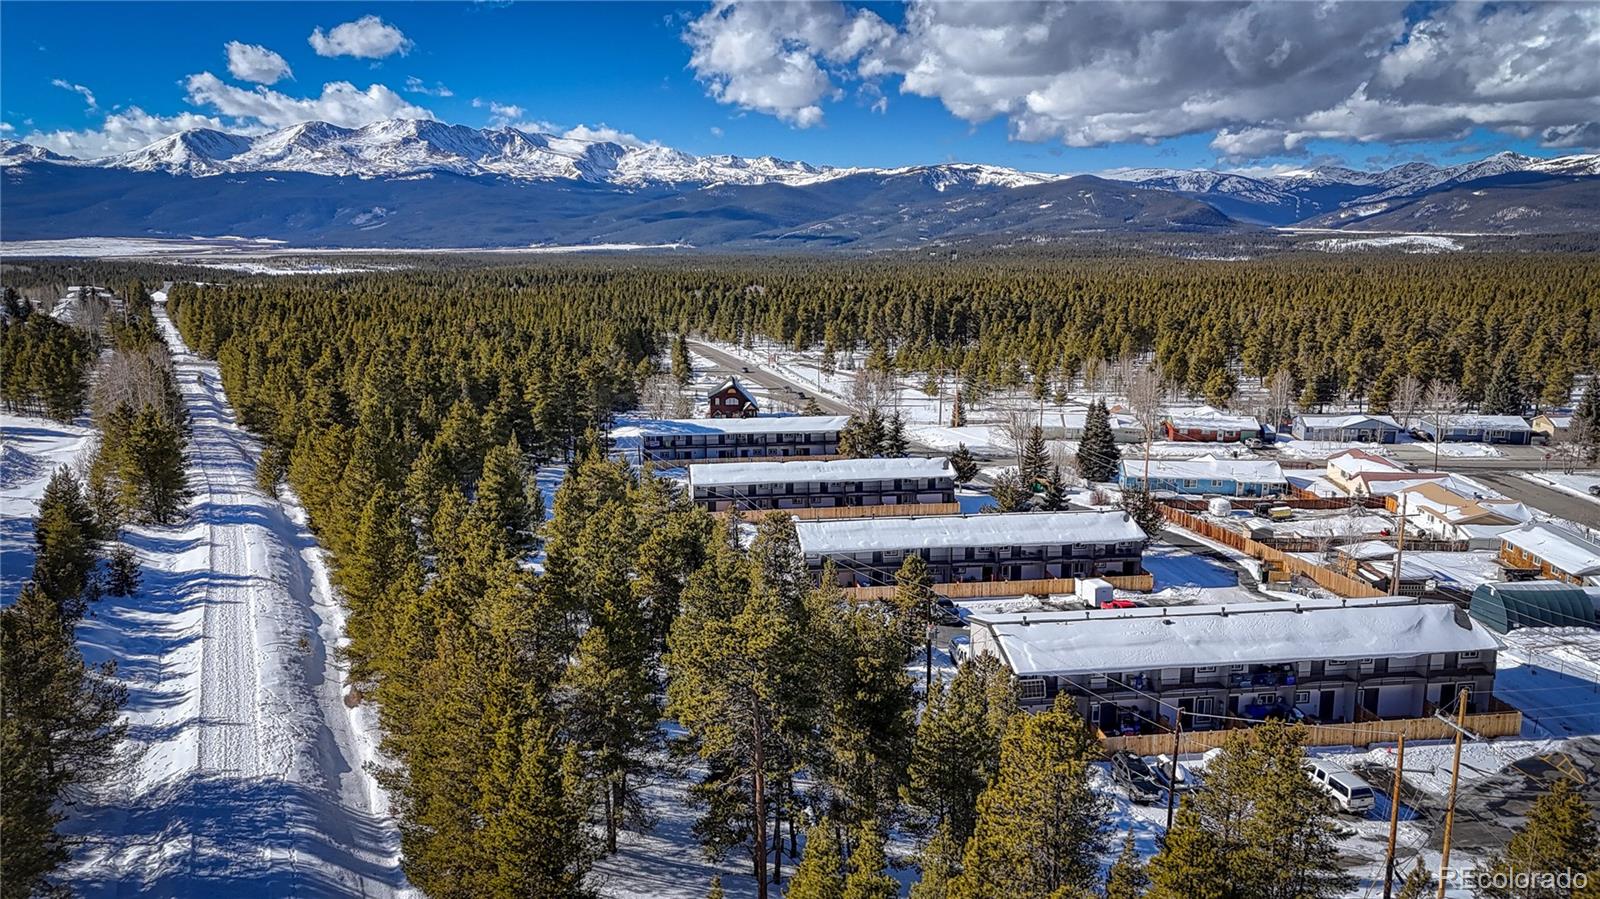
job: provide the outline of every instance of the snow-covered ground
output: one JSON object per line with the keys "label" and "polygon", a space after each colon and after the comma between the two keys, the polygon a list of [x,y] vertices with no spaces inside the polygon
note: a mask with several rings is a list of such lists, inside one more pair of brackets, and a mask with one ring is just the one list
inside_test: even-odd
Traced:
{"label": "snow-covered ground", "polygon": [[47,419],[0,413],[0,604],[9,603],[32,572],[34,557],[34,526],[39,500],[51,475],[62,465],[75,468],[80,459],[85,459],[94,442],[94,432],[86,426],[65,424]]}
{"label": "snow-covered ground", "polygon": [[1591,494],[1588,490],[1600,485],[1600,473],[1592,472],[1582,472],[1570,473],[1543,471],[1538,472],[1529,471],[1520,473],[1524,478],[1544,485],[1559,491],[1595,502],[1600,503],[1600,499]]}
{"label": "snow-covered ground", "polygon": [[1281,457],[1301,459],[1322,460],[1346,451],[1358,449],[1379,456],[1390,456],[1390,448],[1380,444],[1353,442],[1306,440],[1283,438],[1274,445]]}
{"label": "snow-covered ground", "polygon": [[1494,446],[1488,444],[1464,442],[1440,443],[1437,449],[1438,455],[1445,457],[1460,458],[1500,458],[1504,456],[1503,452]]}
{"label": "snow-covered ground", "polygon": [[[121,537],[137,554],[143,575],[140,590],[129,598],[105,597],[92,607],[77,633],[87,660],[114,659],[128,688],[128,736],[109,783],[72,803],[62,828],[82,839],[63,877],[77,895],[287,896],[414,895],[400,870],[398,836],[382,794],[365,766],[376,757],[376,729],[372,708],[347,709],[342,697],[343,665],[335,648],[342,642],[343,614],[329,586],[325,562],[296,501],[269,498],[253,484],[259,444],[236,424],[214,366],[190,354],[158,305],[158,320],[175,356],[177,379],[195,426],[187,470],[195,494],[185,523],[172,527],[128,526]],[[5,590],[27,572],[32,517],[49,471],[81,456],[93,437],[88,430],[26,418],[5,418]]]}

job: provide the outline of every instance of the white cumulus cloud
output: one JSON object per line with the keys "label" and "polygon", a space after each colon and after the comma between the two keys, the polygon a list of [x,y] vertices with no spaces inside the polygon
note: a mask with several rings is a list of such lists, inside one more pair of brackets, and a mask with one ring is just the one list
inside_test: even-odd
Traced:
{"label": "white cumulus cloud", "polygon": [[364,92],[349,82],[331,82],[323,85],[321,96],[298,98],[264,87],[246,89],[227,84],[209,71],[189,76],[185,83],[188,100],[196,106],[209,107],[224,116],[255,120],[266,126],[276,128],[313,120],[349,127],[356,127],[386,119],[433,119],[433,112],[410,103],[393,90],[382,84],[372,84]]}
{"label": "white cumulus cloud", "polygon": [[842,97],[847,83],[860,83],[865,97],[886,86],[941,102],[952,114],[973,124],[1003,118],[1013,139],[1091,146],[1210,132],[1217,153],[1234,159],[1304,150],[1313,139],[1376,142],[1454,138],[1477,127],[1540,140],[1551,146],[1594,146],[1600,125],[1600,4],[1442,4],[1418,9],[1403,2],[1022,2],[1004,3],[912,0],[897,27],[870,11],[830,0],[805,4],[723,2],[690,22],[681,36],[691,49],[690,66],[715,100],[805,127],[822,121],[826,102]]}
{"label": "white cumulus cloud", "polygon": [[307,40],[318,55],[326,57],[347,56],[371,59],[381,59],[397,53],[405,56],[414,45],[398,28],[385,22],[376,15],[366,15],[354,21],[337,25],[325,33],[321,27],[316,27]]}
{"label": "white cumulus cloud", "polygon": [[281,55],[261,45],[246,44],[239,41],[230,41],[225,45],[229,71],[236,79],[270,85],[286,77],[292,77],[292,70]]}
{"label": "white cumulus cloud", "polygon": [[[223,122],[214,117],[191,113],[183,113],[173,116],[152,115],[137,107],[130,107],[107,116],[99,128],[80,130],[33,131],[23,136],[22,141],[66,155],[82,158],[94,158],[136,150],[175,133],[193,128],[225,129]],[[253,130],[236,126],[226,129],[238,133]]]}
{"label": "white cumulus cloud", "polygon": [[609,142],[629,147],[648,147],[650,143],[630,133],[609,126],[602,122],[594,126],[580,124],[562,132],[563,137],[577,140]]}

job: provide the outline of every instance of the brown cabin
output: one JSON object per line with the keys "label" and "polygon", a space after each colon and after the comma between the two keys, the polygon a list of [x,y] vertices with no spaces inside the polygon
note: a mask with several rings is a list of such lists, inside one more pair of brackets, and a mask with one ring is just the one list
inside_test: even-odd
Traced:
{"label": "brown cabin", "polygon": [[754,417],[760,412],[755,398],[737,379],[732,377],[709,395],[708,406],[708,418],[743,418]]}

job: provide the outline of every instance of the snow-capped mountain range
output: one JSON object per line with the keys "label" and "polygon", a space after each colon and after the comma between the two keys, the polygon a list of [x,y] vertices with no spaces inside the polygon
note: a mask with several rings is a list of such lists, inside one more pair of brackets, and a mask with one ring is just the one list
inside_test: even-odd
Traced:
{"label": "snow-capped mountain range", "polygon": [[1507,152],[1451,167],[1415,162],[1372,173],[1330,166],[1265,174],[1171,169],[1121,169],[1096,176],[1029,172],[971,162],[875,169],[823,166],[768,156],[697,155],[660,145],[581,139],[504,127],[481,129],[426,120],[390,120],[353,129],[312,121],[257,136],[194,128],[120,155],[82,161],[16,141],[0,141],[5,190],[0,235],[9,240],[89,234],[246,234],[296,242],[403,242],[407,245],[496,246],[531,242],[625,240],[711,245],[910,246],[929,240],[1031,240],[1075,232],[1232,230],[1285,225],[1376,230],[1525,232],[1593,231],[1600,202],[1600,154],[1543,159]]}
{"label": "snow-capped mountain range", "polygon": [[694,155],[657,144],[631,144],[571,138],[507,127],[480,129],[428,120],[388,120],[352,129],[321,122],[307,122],[254,137],[206,129],[185,130],[131,152],[91,160],[72,160],[41,148],[9,141],[0,143],[0,165],[46,159],[92,166],[203,177],[244,172],[296,172],[339,177],[392,178],[447,172],[467,176],[497,176],[520,180],[565,179],[627,187],[686,184],[705,185],[811,184],[862,173],[897,175],[928,170],[943,185],[1021,186],[1066,177],[1025,173],[995,166],[969,165],[876,169],[818,166],[766,156]]}

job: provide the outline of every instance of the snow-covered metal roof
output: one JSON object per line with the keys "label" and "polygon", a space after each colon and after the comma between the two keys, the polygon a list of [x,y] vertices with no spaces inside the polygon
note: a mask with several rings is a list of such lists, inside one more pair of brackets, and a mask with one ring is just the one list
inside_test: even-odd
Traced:
{"label": "snow-covered metal roof", "polygon": [[1143,541],[1149,538],[1124,511],[1079,511],[1046,513],[995,513],[958,516],[859,519],[800,522],[795,525],[802,549],[809,556],[891,549],[1011,546],[1040,546],[1088,543],[1101,544]]}
{"label": "snow-covered metal roof", "polygon": [[1055,613],[972,614],[968,622],[975,628],[986,628],[1011,670],[1018,675],[1076,675],[1232,664],[1278,664],[1309,660],[1346,660],[1405,657],[1436,653],[1495,650],[1498,644],[1489,632],[1461,614],[1453,604],[1421,603],[1408,598],[1391,597],[1366,600],[1346,600],[1337,605],[1313,601],[1253,602],[1224,606],[1195,606]]}
{"label": "snow-covered metal roof", "polygon": [[1397,430],[1401,428],[1399,423],[1391,417],[1380,415],[1348,414],[1302,415],[1297,418],[1309,427],[1321,429],[1332,428],[1336,429],[1357,427],[1370,423],[1374,423]]}
{"label": "snow-covered metal roof", "polygon": [[1504,542],[1533,556],[1568,574],[1582,577],[1600,574],[1600,546],[1567,529],[1544,523],[1530,523],[1499,535]]}
{"label": "snow-covered metal roof", "polygon": [[848,416],[803,416],[761,415],[747,418],[652,420],[616,429],[612,433],[613,437],[631,436],[664,436],[706,434],[812,433],[842,430],[848,421]]}
{"label": "snow-covered metal roof", "polygon": [[688,468],[690,487],[706,487],[777,483],[827,483],[905,479],[954,478],[954,472],[946,458],[894,458],[843,459],[828,461],[758,461],[742,463],[692,464]]}
{"label": "snow-covered metal roof", "polygon": [[1174,410],[1167,419],[1174,427],[1187,428],[1236,430],[1257,430],[1261,425],[1255,417],[1231,414],[1208,405],[1180,410]]}
{"label": "snow-covered metal roof", "polygon": [[[1486,430],[1529,431],[1531,427],[1526,419],[1512,415],[1450,414],[1444,416],[1446,430],[1466,430],[1471,431]],[[1437,418],[1432,414],[1423,419],[1424,426],[1436,426]]]}
{"label": "snow-covered metal roof", "polygon": [[[1219,459],[1208,454],[1190,460],[1149,460],[1150,477],[1165,479],[1225,480],[1243,483],[1282,484],[1287,482],[1278,461]],[[1123,477],[1142,477],[1145,463],[1141,460],[1123,460],[1121,464]]]}

